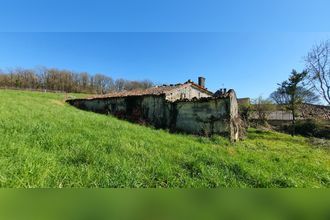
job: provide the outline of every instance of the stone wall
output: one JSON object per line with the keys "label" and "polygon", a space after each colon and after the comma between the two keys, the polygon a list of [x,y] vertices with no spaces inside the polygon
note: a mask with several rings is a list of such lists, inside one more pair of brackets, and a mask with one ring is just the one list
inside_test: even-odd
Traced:
{"label": "stone wall", "polygon": [[229,137],[233,141],[238,140],[240,131],[237,125],[238,110],[235,92],[232,90],[224,96],[216,98],[211,97],[191,100],[180,100],[173,102],[167,101],[164,95],[154,95],[134,96],[114,98],[75,99],[66,101],[77,108],[105,114],[112,114],[119,118],[122,118],[142,124],[149,124],[159,128],[163,128],[175,132],[181,132],[199,135],[207,135],[218,134]]}
{"label": "stone wall", "polygon": [[207,135],[214,134],[218,134],[229,135],[229,127],[230,115],[229,108],[230,106],[229,99],[204,99],[192,102],[178,101],[174,104],[177,111],[176,122],[175,126],[176,130],[183,131],[190,133]]}
{"label": "stone wall", "polygon": [[212,96],[204,92],[201,92],[200,90],[193,87],[189,84],[187,86],[179,88],[166,96],[166,100],[171,101],[173,101],[181,99],[188,99],[190,100],[194,98],[203,98],[210,97]]}
{"label": "stone wall", "polygon": [[315,105],[309,104],[302,104],[299,108],[299,116],[303,119],[311,119],[330,120],[330,106]]}
{"label": "stone wall", "polygon": [[[330,106],[326,106],[309,104],[300,104],[297,109],[296,116],[296,120],[305,120],[310,119],[325,120],[329,121],[330,119]],[[290,121],[293,119],[291,111],[285,110],[285,106],[277,106],[278,110],[268,112],[268,120]],[[253,120],[258,120],[258,116],[256,112],[251,112],[250,118]]]}

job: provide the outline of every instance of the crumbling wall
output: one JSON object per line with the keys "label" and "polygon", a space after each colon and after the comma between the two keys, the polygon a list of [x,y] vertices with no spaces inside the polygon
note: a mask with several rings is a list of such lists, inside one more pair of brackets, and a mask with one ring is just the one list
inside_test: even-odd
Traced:
{"label": "crumbling wall", "polygon": [[143,124],[150,124],[158,128],[164,128],[168,127],[169,121],[167,120],[169,117],[169,105],[163,96],[149,95],[151,96],[131,96],[127,97],[105,98],[86,99],[82,99],[68,100],[67,102],[76,107],[85,110],[106,114],[111,114],[119,118],[126,119]]}
{"label": "crumbling wall", "polygon": [[210,97],[212,96],[208,94],[203,92],[191,86],[186,86],[173,91],[166,96],[166,100],[171,101],[175,101],[181,99],[188,99],[190,100],[194,98],[203,98]]}
{"label": "crumbling wall", "polygon": [[311,119],[328,120],[329,122],[330,118],[330,106],[315,105],[309,104],[302,104],[299,106],[298,113],[299,114],[298,116],[302,119]]}
{"label": "crumbling wall", "polygon": [[218,134],[229,137],[231,140],[235,141],[239,139],[240,133],[238,109],[237,100],[234,91],[229,91],[224,97],[213,97],[190,100],[178,100],[174,102],[170,102],[166,100],[164,95],[153,95],[105,98],[85,99],[67,100],[70,104],[82,109],[112,115],[142,124],[149,124],[159,128],[167,128],[174,132],[181,132],[199,135],[204,135],[208,136],[214,134]]}
{"label": "crumbling wall", "polygon": [[228,93],[229,101],[230,123],[230,139],[235,141],[241,138],[245,135],[245,131],[246,129],[242,120],[238,112],[238,103],[236,93],[235,94],[234,90],[229,90]]}
{"label": "crumbling wall", "polygon": [[229,108],[230,106],[229,99],[200,99],[202,100],[190,101],[180,101],[176,102],[176,107],[177,111],[176,122],[175,126],[176,130],[183,131],[188,133],[204,135],[208,136],[214,134],[221,134],[229,137],[229,120],[230,122]]}
{"label": "crumbling wall", "polygon": [[142,97],[141,106],[141,107],[143,114],[143,118],[150,124],[158,128],[166,128],[169,126],[169,122],[170,106],[168,102],[166,101],[164,96],[144,96],[146,97]]}
{"label": "crumbling wall", "polygon": [[[296,120],[305,120],[309,119],[326,120],[330,120],[330,106],[316,105],[303,103],[303,104],[298,105],[298,107],[296,113]],[[268,120],[271,121],[283,121],[283,122],[292,120],[292,112],[288,110],[287,111],[285,106],[278,105],[277,110],[269,112],[268,113]],[[256,112],[252,112],[250,118],[254,120],[259,120],[258,116]]]}

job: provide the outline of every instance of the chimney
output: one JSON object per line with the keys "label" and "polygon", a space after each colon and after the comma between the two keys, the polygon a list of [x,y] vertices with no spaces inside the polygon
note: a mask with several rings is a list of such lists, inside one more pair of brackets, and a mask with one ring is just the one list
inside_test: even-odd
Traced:
{"label": "chimney", "polygon": [[198,85],[202,87],[203,88],[205,88],[205,78],[203,77],[198,77]]}

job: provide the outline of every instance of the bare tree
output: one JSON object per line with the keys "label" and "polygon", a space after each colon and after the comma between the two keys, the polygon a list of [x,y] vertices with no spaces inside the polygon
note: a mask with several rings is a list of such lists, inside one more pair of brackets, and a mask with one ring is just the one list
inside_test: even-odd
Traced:
{"label": "bare tree", "polygon": [[84,91],[88,91],[89,78],[88,73],[84,72],[79,74],[80,80],[80,84],[82,87]]}
{"label": "bare tree", "polygon": [[[302,103],[315,104],[319,102],[319,96],[317,95],[311,90],[301,86],[298,86],[296,89],[296,95],[298,98]],[[277,90],[272,93],[271,93],[269,98],[279,105],[285,105],[290,102],[291,96],[285,92],[285,90],[281,87],[280,86]]]}
{"label": "bare tree", "polygon": [[78,92],[93,93],[104,94],[113,91],[118,91],[138,89],[140,88],[145,89],[155,85],[150,81],[146,80],[142,81],[131,81],[123,79],[119,79],[115,81],[110,77],[102,74],[90,75],[86,72],[78,73],[68,70],[62,70],[54,68],[37,67],[39,68],[32,69],[16,68],[10,69],[6,72],[0,70],[0,87],[9,87],[35,89],[56,90],[66,92]]}
{"label": "bare tree", "polygon": [[308,82],[314,90],[318,92],[325,101],[330,105],[330,40],[324,41],[314,46],[308,54],[306,58],[305,57],[306,66],[308,73],[306,78]]}
{"label": "bare tree", "polygon": [[152,81],[148,80],[144,80],[140,82],[141,88],[144,89],[145,89],[155,86],[155,85]]}
{"label": "bare tree", "polygon": [[117,91],[121,91],[125,90],[125,86],[126,80],[122,79],[117,79],[115,82],[115,90]]}
{"label": "bare tree", "polygon": [[253,108],[252,106],[253,111],[255,111],[260,122],[262,122],[262,124],[267,124],[267,122],[269,115],[275,108],[275,107],[271,101],[266,99],[261,98],[263,97],[258,97],[258,98],[252,101]]}

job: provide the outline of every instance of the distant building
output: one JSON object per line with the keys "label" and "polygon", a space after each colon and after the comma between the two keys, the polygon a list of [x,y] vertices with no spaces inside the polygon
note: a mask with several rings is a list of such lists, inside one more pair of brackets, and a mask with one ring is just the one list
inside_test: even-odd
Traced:
{"label": "distant building", "polygon": [[251,104],[250,98],[238,98],[237,101],[238,101],[238,105],[247,105]]}
{"label": "distant building", "polygon": [[110,93],[105,95],[92,97],[85,99],[79,99],[67,100],[68,103],[82,109],[101,113],[110,114],[133,121],[144,124],[150,124],[158,128],[170,129],[171,131],[182,132],[199,135],[207,135],[218,134],[230,137],[230,139],[234,141],[238,140],[241,133],[240,118],[239,119],[237,99],[234,90],[224,91],[218,92],[214,94],[205,88],[205,78],[199,76],[198,85],[190,80],[182,84],[178,84],[158,86],[142,90],[136,90]]}

